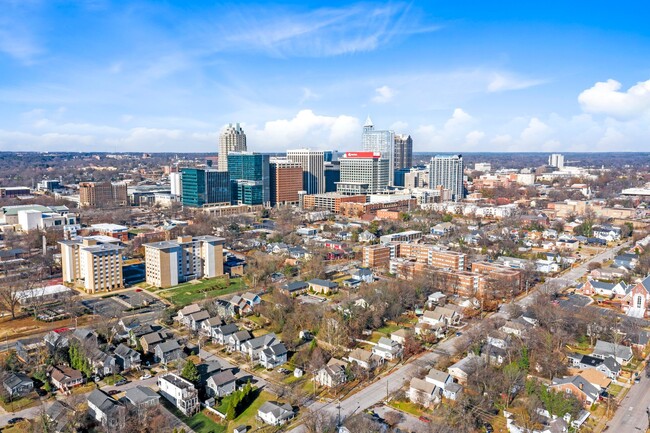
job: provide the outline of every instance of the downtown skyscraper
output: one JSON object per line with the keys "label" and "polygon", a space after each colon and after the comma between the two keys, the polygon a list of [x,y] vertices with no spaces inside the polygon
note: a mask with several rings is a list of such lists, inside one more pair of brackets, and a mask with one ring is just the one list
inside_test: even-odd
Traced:
{"label": "downtown skyscraper", "polygon": [[287,150],[287,159],[301,164],[303,172],[303,187],[307,194],[319,194],[325,192],[325,174],[324,151],[320,151],[308,149]]}
{"label": "downtown skyscraper", "polygon": [[234,125],[230,124],[221,132],[219,139],[219,150],[218,169],[221,171],[228,171],[228,159],[227,155],[232,152],[247,152],[246,135],[238,122]]}
{"label": "downtown skyscraper", "polygon": [[369,115],[363,127],[362,138],[362,147],[363,151],[374,152],[378,152],[382,154],[382,157],[389,160],[389,185],[394,185],[395,155],[395,135],[394,131],[386,130],[376,130]]}

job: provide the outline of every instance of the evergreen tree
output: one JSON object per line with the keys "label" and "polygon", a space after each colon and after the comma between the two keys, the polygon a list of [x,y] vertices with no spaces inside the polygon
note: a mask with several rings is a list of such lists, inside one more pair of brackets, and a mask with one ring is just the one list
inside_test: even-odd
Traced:
{"label": "evergreen tree", "polygon": [[199,381],[199,373],[197,367],[192,360],[188,360],[185,364],[183,368],[180,376],[191,382],[195,383]]}

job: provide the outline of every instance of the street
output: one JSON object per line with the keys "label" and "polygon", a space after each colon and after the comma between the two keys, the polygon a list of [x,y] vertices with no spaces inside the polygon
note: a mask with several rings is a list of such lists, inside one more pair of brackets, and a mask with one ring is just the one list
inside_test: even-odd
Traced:
{"label": "street", "polygon": [[607,425],[607,430],[616,433],[634,433],[645,432],[649,426],[647,410],[650,406],[650,393],[649,391],[650,381],[643,373],[639,383],[634,384],[626,396],[623,400],[614,416]]}

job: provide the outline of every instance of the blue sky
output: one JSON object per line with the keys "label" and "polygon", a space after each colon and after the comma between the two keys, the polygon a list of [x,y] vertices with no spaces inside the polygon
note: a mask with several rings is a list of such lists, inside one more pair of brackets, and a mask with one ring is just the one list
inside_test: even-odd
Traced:
{"label": "blue sky", "polygon": [[650,149],[650,13],[643,2],[493,2],[298,2],[266,3],[198,1],[0,0],[0,150],[216,151],[219,129],[229,122],[243,122],[251,151],[278,151],[299,146],[355,150],[359,148],[361,125],[369,114],[378,129],[388,128],[414,136],[415,151],[599,151],[646,150]]}

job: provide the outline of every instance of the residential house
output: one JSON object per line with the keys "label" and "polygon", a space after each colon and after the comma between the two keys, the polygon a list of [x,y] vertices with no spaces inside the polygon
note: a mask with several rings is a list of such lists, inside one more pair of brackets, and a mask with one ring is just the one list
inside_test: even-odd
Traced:
{"label": "residential house", "polygon": [[360,267],[352,270],[350,274],[353,280],[370,284],[370,283],[374,282],[375,278],[373,271],[370,268]]}
{"label": "residential house", "polygon": [[623,268],[629,270],[634,270],[638,262],[638,257],[636,254],[627,253],[618,255],[614,259],[614,266],[616,267]]}
{"label": "residential house", "polygon": [[593,237],[610,242],[617,241],[621,239],[621,228],[609,225],[598,225],[593,227]]}
{"label": "residential house", "polygon": [[199,331],[201,328],[201,323],[206,320],[210,318],[210,313],[204,309],[199,311],[188,315],[184,318],[184,322],[187,323],[187,327],[194,331]]}
{"label": "residential house", "polygon": [[580,375],[575,375],[573,376],[569,376],[562,378],[554,378],[551,385],[549,387],[554,390],[572,394],[580,401],[582,402],[585,407],[589,406],[597,401],[600,394],[600,390]]}
{"label": "residential house", "polygon": [[116,358],[114,356],[103,351],[97,347],[92,347],[85,350],[85,355],[87,360],[91,367],[93,374],[100,376],[106,376],[117,372]]}
{"label": "residential house", "polygon": [[50,354],[52,354],[60,350],[64,350],[68,348],[69,344],[69,336],[71,332],[66,330],[66,331],[53,330],[47,333],[43,338],[43,339]]}
{"label": "residential house", "polygon": [[601,391],[604,391],[608,388],[612,381],[606,374],[599,370],[594,368],[590,368],[579,371],[578,374]]}
{"label": "residential house", "polygon": [[403,350],[402,346],[397,342],[389,338],[385,337],[381,337],[376,345],[372,349],[372,353],[377,356],[385,360],[391,360],[400,358],[402,356]]}
{"label": "residential house", "polygon": [[158,378],[159,393],[169,401],[186,416],[191,416],[196,413],[200,409],[198,396],[198,392],[192,383],[172,373],[168,373]]}
{"label": "residential house", "polygon": [[189,320],[188,316],[189,316],[202,310],[202,308],[197,304],[190,304],[179,310],[175,319],[183,326],[188,327],[189,325]]}
{"label": "residential house", "polygon": [[268,347],[264,348],[260,353],[259,358],[259,363],[263,366],[268,369],[272,369],[283,364],[287,362],[288,351],[285,345],[281,341],[277,341]]}
{"label": "residential house", "polygon": [[429,371],[426,377],[425,376],[425,381],[433,384],[437,387],[441,389],[445,389],[450,383],[453,383],[453,377],[448,373],[433,368],[429,370]]}
{"label": "residential house", "polygon": [[307,282],[299,281],[295,281],[293,282],[287,283],[281,286],[281,290],[288,296],[297,296],[303,294],[307,292],[309,288],[309,284]]}
{"label": "residential house", "polygon": [[594,279],[607,280],[614,280],[619,278],[623,278],[626,275],[627,271],[621,268],[606,267],[604,268],[598,268],[591,271],[590,274]]}
{"label": "residential house", "polygon": [[445,307],[438,306],[433,310],[429,310],[424,312],[419,321],[431,325],[435,325],[439,323],[444,323],[446,326],[458,324],[460,320],[460,316],[455,310]]}
{"label": "residential house", "polygon": [[232,335],[236,332],[239,331],[239,327],[235,323],[230,323],[213,328],[213,335],[212,337],[214,342],[218,344],[227,344],[230,337]]}
{"label": "residential house", "polygon": [[46,344],[42,337],[34,337],[32,338],[27,338],[16,341],[15,346],[16,355],[19,359],[25,363],[32,363],[36,362],[41,356],[43,352],[46,348]]}
{"label": "residential house", "polygon": [[227,343],[231,350],[241,351],[241,347],[243,343],[251,339],[252,337],[251,333],[247,330],[240,330],[230,335]]}
{"label": "residential house", "polygon": [[172,339],[158,344],[154,348],[154,361],[164,364],[170,363],[170,362],[182,359],[184,356],[183,351],[181,347],[176,340]]}
{"label": "residential house", "polygon": [[519,321],[508,320],[500,329],[504,333],[511,334],[517,337],[523,337],[527,331],[529,327],[525,324]]}
{"label": "residential house", "polygon": [[238,314],[238,307],[234,304],[229,301],[221,299],[217,299],[215,302],[216,309],[219,316],[224,317],[234,317]]}
{"label": "residential house", "polygon": [[433,308],[436,306],[444,306],[446,302],[447,298],[447,296],[443,293],[439,291],[429,295],[427,299],[427,307],[429,308]]}
{"label": "residential house", "polygon": [[456,380],[460,383],[463,384],[467,382],[468,375],[472,373],[476,368],[481,361],[476,355],[470,354],[452,365],[447,369],[448,373]]}
{"label": "residential house", "polygon": [[124,428],[126,420],[126,408],[111,397],[99,389],[94,389],[87,398],[89,416],[109,431],[114,430],[119,430]]}
{"label": "residential house", "polygon": [[445,222],[437,224],[430,229],[430,233],[433,235],[438,236],[443,236],[448,233],[454,230],[455,229],[455,225],[453,223],[449,222]]}
{"label": "residential house", "polygon": [[431,383],[425,380],[415,377],[411,379],[409,388],[407,394],[407,396],[412,403],[419,404],[426,407],[439,402],[442,395],[442,389]]}
{"label": "residential house", "polygon": [[574,360],[573,366],[580,369],[587,369],[594,368],[603,373],[608,377],[615,380],[620,374],[622,368],[620,364],[615,360],[613,356],[608,356],[604,359],[582,354],[577,361]]}
{"label": "residential house", "polygon": [[145,324],[140,326],[130,331],[129,336],[130,344],[135,346],[140,340],[142,336],[156,332],[160,327],[154,327],[149,324]]}
{"label": "residential house", "polygon": [[52,384],[58,389],[62,391],[67,391],[76,386],[83,384],[84,380],[81,372],[66,366],[59,366],[51,367],[49,373]]}
{"label": "residential house", "polygon": [[225,323],[221,317],[217,316],[216,317],[212,317],[205,320],[201,322],[200,333],[202,335],[212,338],[214,337],[214,333],[216,328],[225,324]]}
{"label": "residential house", "polygon": [[434,325],[421,321],[415,325],[414,330],[416,335],[422,335],[433,334],[437,338],[444,338],[446,334],[447,327],[444,322],[439,322]]}
{"label": "residential house", "polygon": [[358,239],[359,242],[364,243],[374,242],[377,238],[378,237],[367,230],[366,230],[359,234]]}
{"label": "residential house", "polygon": [[117,347],[114,352],[115,357],[117,366],[119,367],[120,371],[126,371],[134,369],[139,369],[141,365],[141,357],[140,353],[133,349],[121,343]]}
{"label": "residential house", "polygon": [[153,353],[155,346],[165,341],[165,336],[160,332],[151,332],[153,333],[146,334],[140,337],[140,344],[145,354],[146,353]]}
{"label": "residential house", "polygon": [[125,394],[124,400],[131,406],[139,410],[144,410],[159,405],[160,395],[147,386],[136,386],[136,387],[128,389]]}
{"label": "residential house", "polygon": [[8,372],[2,380],[2,384],[6,392],[10,398],[18,397],[26,395],[33,391],[34,387],[34,383],[33,380],[23,373],[17,372]]}
{"label": "residential house", "polygon": [[491,343],[485,343],[481,348],[480,354],[483,359],[487,361],[491,364],[495,364],[500,365],[504,362],[507,356],[507,352],[504,348],[490,344]]}
{"label": "residential house", "polygon": [[52,433],[67,433],[74,431],[72,424],[74,421],[75,410],[63,402],[56,400],[46,409],[46,416],[50,423]]}
{"label": "residential house", "polygon": [[228,369],[217,373],[211,376],[208,379],[206,383],[206,391],[209,397],[214,397],[221,398],[230,394],[236,390],[236,382],[237,380],[232,371]]}
{"label": "residential house", "polygon": [[347,381],[347,376],[346,369],[348,364],[344,361],[335,358],[331,358],[328,362],[326,366],[322,367],[317,373],[314,378],[315,382],[321,386],[324,386],[330,388],[337,386]]}
{"label": "residential house", "polygon": [[259,359],[261,351],[279,342],[275,333],[270,333],[258,337],[249,339],[241,345],[239,350],[243,353],[247,355],[249,359],[253,361]]}
{"label": "residential house", "polygon": [[197,368],[199,375],[199,380],[198,387],[205,387],[209,378],[215,374],[223,370],[221,363],[215,360],[199,363]]}
{"label": "residential house", "polygon": [[292,407],[288,404],[281,404],[271,401],[267,401],[258,410],[257,417],[267,424],[272,425],[283,425],[294,418],[295,414]]}
{"label": "residential house", "polygon": [[626,365],[632,359],[633,353],[630,347],[620,344],[616,344],[600,340],[597,340],[592,356],[603,360],[609,357],[613,357],[620,365]]}
{"label": "residential house", "polygon": [[402,328],[391,333],[391,340],[392,340],[403,346],[405,343],[407,338],[413,335],[412,331],[409,329]]}
{"label": "residential house", "polygon": [[383,362],[383,358],[380,357],[367,350],[356,348],[352,350],[348,356],[348,362],[354,362],[364,369],[368,370],[373,368],[379,364]]}
{"label": "residential house", "polygon": [[463,389],[462,385],[452,382],[446,385],[443,391],[443,397],[447,398],[447,399],[455,401],[459,398],[462,393]]}
{"label": "residential house", "polygon": [[310,290],[312,290],[317,293],[325,294],[326,295],[338,291],[338,284],[334,282],[326,280],[320,279],[313,279],[308,282]]}

